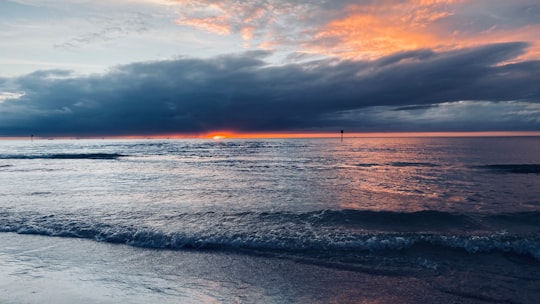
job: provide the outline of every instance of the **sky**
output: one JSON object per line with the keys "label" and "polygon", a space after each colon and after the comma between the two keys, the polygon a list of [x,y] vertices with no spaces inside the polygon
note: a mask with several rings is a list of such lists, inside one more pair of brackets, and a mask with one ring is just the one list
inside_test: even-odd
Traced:
{"label": "sky", "polygon": [[321,132],[439,132],[540,131],[540,3],[536,0],[356,0],[259,0],[251,1],[229,0],[95,0],[0,0],[0,136],[111,136],[201,134],[223,131],[240,133]]}

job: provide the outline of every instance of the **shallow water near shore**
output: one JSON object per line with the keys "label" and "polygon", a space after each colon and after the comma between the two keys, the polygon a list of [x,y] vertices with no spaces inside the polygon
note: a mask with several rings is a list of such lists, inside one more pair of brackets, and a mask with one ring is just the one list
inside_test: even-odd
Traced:
{"label": "shallow water near shore", "polygon": [[154,303],[358,303],[407,303],[430,302],[453,303],[534,303],[540,296],[540,137],[502,138],[346,138],[342,143],[339,139],[197,140],[98,140],[0,141],[0,291],[2,303],[43,303],[42,298],[55,303]]}
{"label": "shallow water near shore", "polygon": [[301,260],[283,256],[274,256],[228,252],[185,250],[181,251],[157,250],[93,242],[82,239],[57,239],[40,236],[21,236],[9,234],[0,234],[0,241],[5,245],[0,251],[0,291],[3,303],[243,303],[484,303],[534,303],[540,295],[539,285],[540,269],[537,265],[529,265],[530,261],[489,254],[480,256],[460,255],[446,260],[440,269],[411,269],[407,267],[385,267],[369,265],[354,268],[349,265],[325,264],[319,261]]}

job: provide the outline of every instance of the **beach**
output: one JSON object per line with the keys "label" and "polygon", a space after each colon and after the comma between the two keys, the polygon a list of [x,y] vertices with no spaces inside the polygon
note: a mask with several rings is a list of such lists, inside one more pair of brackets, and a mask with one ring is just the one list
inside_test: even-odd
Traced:
{"label": "beach", "polygon": [[[465,263],[475,263],[475,267],[427,271],[423,274],[406,272],[396,269],[347,269],[281,257],[271,257],[229,252],[154,250],[94,242],[80,239],[61,239],[27,235],[0,234],[1,244],[8,244],[0,250],[1,272],[0,288],[3,303],[148,303],[401,303],[534,303],[540,295],[540,267],[529,268],[525,260],[520,261],[487,255],[481,258],[465,257]],[[504,264],[490,266],[491,262]],[[519,271],[521,278],[514,277]]]}
{"label": "beach", "polygon": [[420,138],[347,139],[343,143],[334,139],[204,140],[118,140],[2,141],[0,145],[0,302],[10,304],[29,303],[457,303],[535,303],[540,296],[540,187],[538,137],[524,138]]}

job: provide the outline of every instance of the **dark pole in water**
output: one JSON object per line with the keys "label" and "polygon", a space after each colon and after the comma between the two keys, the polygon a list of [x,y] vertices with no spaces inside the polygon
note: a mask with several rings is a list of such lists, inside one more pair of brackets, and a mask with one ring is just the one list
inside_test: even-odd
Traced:
{"label": "dark pole in water", "polygon": [[33,141],[34,135],[32,133],[31,135],[30,138],[31,136],[31,141]]}
{"label": "dark pole in water", "polygon": [[344,130],[341,130],[341,141],[343,141]]}

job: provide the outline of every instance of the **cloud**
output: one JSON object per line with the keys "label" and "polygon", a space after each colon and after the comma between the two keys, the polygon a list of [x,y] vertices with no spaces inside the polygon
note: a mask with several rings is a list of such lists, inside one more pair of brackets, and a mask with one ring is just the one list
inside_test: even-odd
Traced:
{"label": "cloud", "polygon": [[457,132],[466,131],[509,131],[538,130],[540,125],[540,104],[524,102],[498,102],[476,101],[459,101],[433,105],[413,106],[397,108],[385,107],[375,107],[359,110],[345,111],[333,117],[333,119],[339,118],[344,128],[355,128],[360,120],[364,126],[364,130],[377,132],[398,130],[408,132],[420,131],[443,132],[453,131]]}
{"label": "cloud", "polygon": [[336,17],[343,15],[345,8],[351,1],[332,1],[318,0],[305,2],[286,0],[261,0],[247,1],[225,0],[220,1],[214,0],[197,0],[193,1],[177,0],[173,2],[178,6],[178,17],[175,22],[179,25],[192,27],[201,30],[221,35],[239,35],[245,42],[260,48],[282,47],[295,49],[313,35],[311,28],[317,28]]}
{"label": "cloud", "polygon": [[343,8],[343,14],[323,25],[313,30],[313,39],[305,42],[304,46],[308,49],[315,51],[347,58],[375,58],[390,54],[397,51],[412,50],[436,46],[441,43],[437,36],[431,30],[433,24],[454,14],[454,6],[464,1],[425,1],[411,0],[409,1],[394,1],[359,3],[353,1]]}
{"label": "cloud", "polygon": [[96,16],[88,19],[89,24],[98,25],[98,29],[73,37],[63,42],[55,44],[53,48],[65,48],[70,49],[80,47],[91,43],[111,41],[127,35],[140,34],[149,30],[150,25],[148,21],[151,17],[150,15],[139,13],[133,13],[114,17]]}
{"label": "cloud", "polygon": [[16,92],[1,92],[0,90],[0,103],[2,103],[7,100],[12,99],[18,99],[23,96],[24,96],[24,93]]}
{"label": "cloud", "polygon": [[[398,53],[375,60],[358,61],[330,59],[275,66],[266,61],[271,52],[255,51],[214,57],[207,59],[190,58],[136,63],[119,66],[102,75],[80,76],[63,70],[41,71],[8,80],[21,96],[0,103],[0,135],[113,135],[183,133],[228,130],[249,132],[260,131],[316,131],[332,130],[346,126],[348,130],[361,131],[439,130],[470,129],[498,130],[502,129],[540,130],[540,122],[536,119],[540,100],[540,61],[526,61],[518,63],[504,63],[526,52],[528,43],[506,43],[449,51],[416,50]],[[446,109],[463,109],[463,102],[470,111],[452,112]],[[484,116],[471,116],[471,113],[484,113]],[[497,114],[489,117],[490,111]]]}
{"label": "cloud", "polygon": [[125,1],[11,0],[0,2],[0,23],[6,30],[0,32],[0,38],[11,42],[2,46],[3,62],[8,62],[10,69],[2,69],[3,75],[20,75],[43,67],[42,62],[52,63],[51,67],[62,67],[68,64],[80,71],[90,72],[103,71],[101,67],[159,58],[173,58],[179,55],[208,57],[226,53],[257,49],[272,50],[275,55],[269,60],[275,63],[290,63],[297,58],[302,62],[307,58],[328,57],[357,60],[373,60],[384,58],[397,52],[428,50],[441,52],[496,43],[523,41],[531,45],[520,57],[512,57],[513,62],[540,59],[540,8],[536,0],[386,0],[382,1],[364,0],[318,0],[308,1],[286,0],[257,0],[249,1],[227,0],[131,0],[127,6]]}
{"label": "cloud", "polygon": [[174,2],[180,9],[177,24],[222,35],[237,34],[252,45],[264,48],[298,50],[308,53],[315,53],[351,59],[376,59],[399,51],[425,49],[448,50],[497,42],[527,41],[535,44],[529,51],[528,58],[540,58],[540,46],[536,44],[540,39],[539,17],[540,7],[534,0],[520,0],[516,1],[490,0],[471,1],[467,0],[415,0],[359,1],[355,0],[327,1],[322,0],[305,2],[286,0],[245,1],[225,0],[205,0],[187,1],[179,0]]}
{"label": "cloud", "polygon": [[391,1],[364,3],[357,4],[353,2],[343,8],[343,13],[325,24],[321,24],[313,29],[310,39],[304,41],[303,46],[306,50],[344,58],[354,58],[359,59],[376,58],[400,51],[428,48],[442,51],[477,46],[484,44],[520,41],[527,41],[533,44],[523,58],[540,58],[539,42],[540,36],[539,5],[532,0],[506,1],[467,1],[463,0],[451,1],[432,1],[410,0],[408,1]]}

